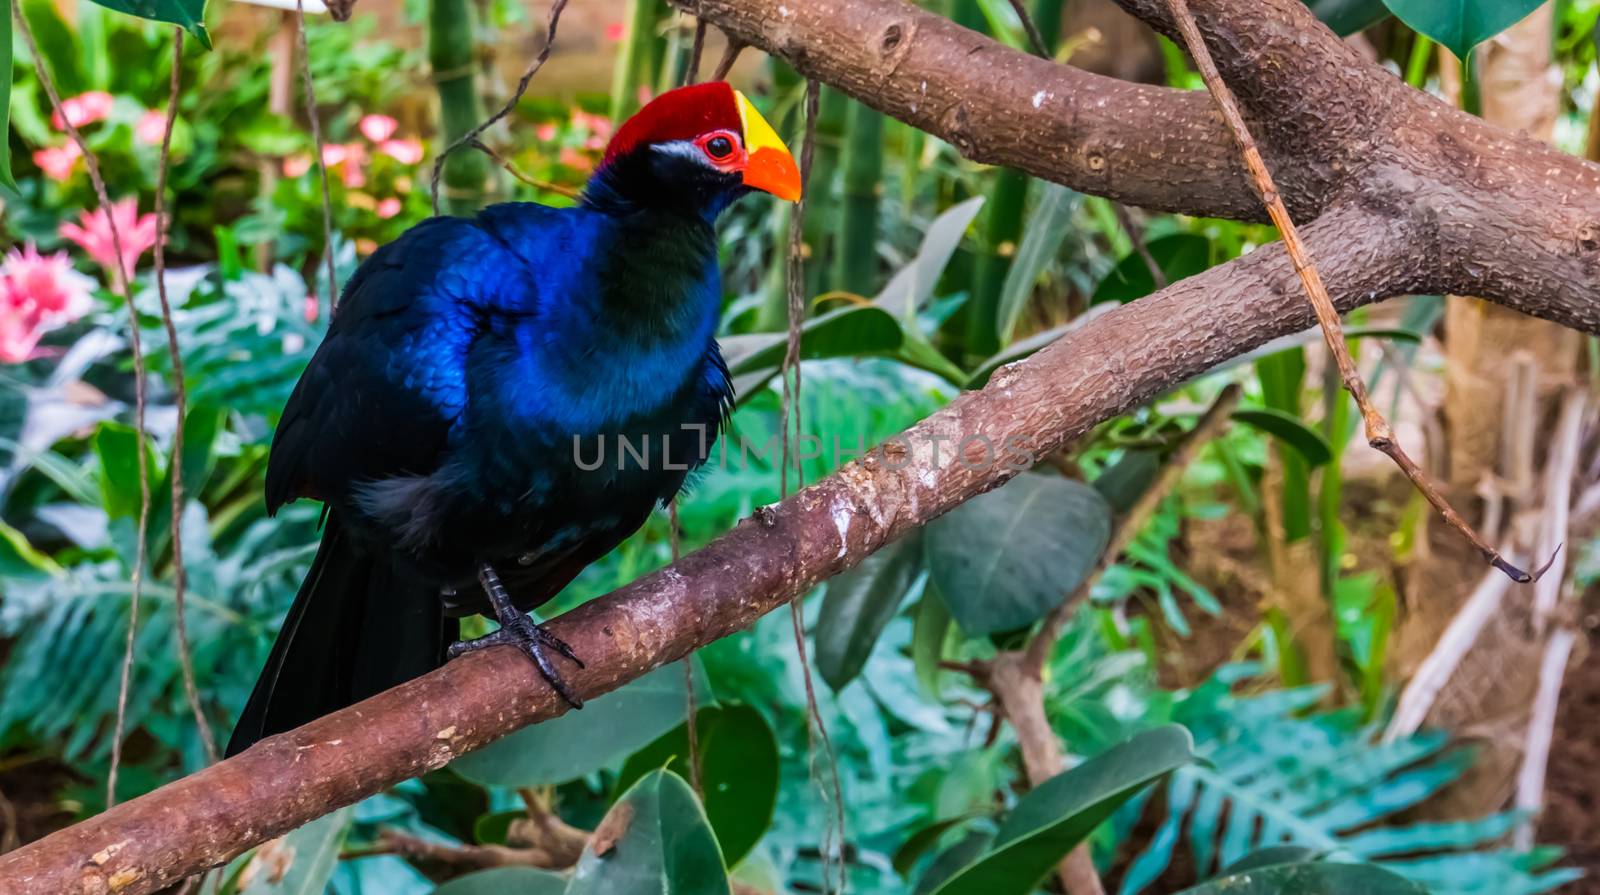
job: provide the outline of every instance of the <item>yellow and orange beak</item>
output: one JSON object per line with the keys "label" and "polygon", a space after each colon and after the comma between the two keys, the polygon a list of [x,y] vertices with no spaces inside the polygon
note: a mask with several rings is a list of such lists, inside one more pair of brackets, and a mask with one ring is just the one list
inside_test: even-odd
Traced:
{"label": "yellow and orange beak", "polygon": [[748,156],[747,164],[743,175],[744,184],[754,189],[765,191],[783,200],[794,202],[801,198],[802,184],[799,170],[793,157],[783,142],[755,107],[741,92],[734,90],[742,122],[744,143]]}

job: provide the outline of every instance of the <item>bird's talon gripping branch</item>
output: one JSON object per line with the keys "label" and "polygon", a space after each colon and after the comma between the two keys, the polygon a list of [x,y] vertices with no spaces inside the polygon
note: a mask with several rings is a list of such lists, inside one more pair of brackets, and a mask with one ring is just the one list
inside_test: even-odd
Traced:
{"label": "bird's talon gripping branch", "polygon": [[447,650],[448,657],[453,659],[470,652],[494,646],[505,645],[514,646],[526,654],[535,663],[541,674],[557,693],[575,709],[581,709],[584,703],[556,669],[545,651],[546,647],[556,651],[583,669],[584,664],[575,654],[570,646],[514,606],[502,581],[489,563],[485,562],[479,566],[479,579],[501,625],[500,629],[482,637],[453,643]]}
{"label": "bird's talon gripping branch", "polygon": [[451,644],[446,655],[453,659],[465,654],[494,646],[506,645],[515,647],[532,659],[542,675],[557,693],[574,708],[582,708],[583,702],[556,669],[545,651],[546,647],[556,651],[583,669],[584,664],[575,654],[571,647],[514,606],[503,583],[491,565],[486,562],[479,565],[479,579],[501,625],[500,629],[484,636]]}

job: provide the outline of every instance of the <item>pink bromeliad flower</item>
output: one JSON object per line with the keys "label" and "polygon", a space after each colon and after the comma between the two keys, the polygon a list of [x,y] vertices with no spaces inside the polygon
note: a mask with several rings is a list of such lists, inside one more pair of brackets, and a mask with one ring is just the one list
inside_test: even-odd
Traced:
{"label": "pink bromeliad flower", "polygon": [[[119,261],[112,234],[112,225],[114,221],[121,248],[121,270],[130,278],[140,257],[155,245],[158,237],[157,217],[152,212],[139,216],[136,198],[131,197],[114,203],[109,213],[103,208],[82,212],[78,223],[66,222],[58,228],[61,236],[77,244],[95,261],[109,271],[115,270]],[[114,283],[118,280],[114,275],[110,280]]]}
{"label": "pink bromeliad flower", "polygon": [[0,266],[0,362],[17,363],[38,356],[37,344],[44,332],[82,317],[92,306],[93,280],[73,269],[70,258],[64,251],[42,256],[31,242],[22,249],[11,249]]}
{"label": "pink bromeliad flower", "polygon": [[166,125],[166,115],[164,111],[153,109],[145,111],[135,124],[134,132],[137,139],[146,145],[159,146],[162,142],[165,135]]}
{"label": "pink bromeliad flower", "polygon": [[82,152],[76,143],[70,140],[61,147],[47,147],[34,152],[32,158],[35,163],[47,177],[58,182],[63,182],[70,178],[76,168],[78,160],[82,157]]}
{"label": "pink bromeliad flower", "polygon": [[368,114],[361,118],[358,125],[361,132],[368,140],[376,144],[381,143],[391,138],[399,127],[396,119],[390,116],[378,114]]}
{"label": "pink bromeliad flower", "polygon": [[398,215],[402,209],[402,202],[396,197],[388,197],[379,201],[375,210],[375,214],[381,219],[389,219]]}
{"label": "pink bromeliad flower", "polygon": [[419,163],[423,159],[424,151],[420,141],[413,139],[387,139],[379,144],[378,150],[403,164],[412,165]]}
{"label": "pink bromeliad flower", "polygon": [[286,177],[297,178],[308,172],[313,164],[310,156],[302,154],[288,157],[283,161],[283,172]]}
{"label": "pink bromeliad flower", "polygon": [[51,124],[58,130],[65,130],[66,123],[70,122],[74,127],[82,127],[88,124],[104,120],[110,116],[114,102],[112,95],[103,91],[91,91],[80,95],[63,100],[60,109],[52,113]]}

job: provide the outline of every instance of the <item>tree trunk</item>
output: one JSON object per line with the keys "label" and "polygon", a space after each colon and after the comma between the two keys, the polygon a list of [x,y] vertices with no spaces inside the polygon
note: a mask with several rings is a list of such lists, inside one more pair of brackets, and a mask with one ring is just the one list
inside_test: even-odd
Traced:
{"label": "tree trunk", "polygon": [[[1476,298],[1451,296],[1445,317],[1446,393],[1441,411],[1448,448],[1447,468],[1441,471],[1459,505],[1480,501],[1486,521],[1501,520],[1499,538],[1535,566],[1547,557],[1536,556],[1538,521],[1546,510],[1540,472],[1562,392],[1577,382],[1581,335]],[[1534,586],[1512,586],[1426,715],[1426,723],[1468,736],[1482,744],[1478,760],[1470,773],[1427,806],[1429,816],[1475,816],[1504,806],[1515,782],[1530,707],[1535,693],[1542,642],[1533,619]],[[1560,86],[1550,55],[1554,5],[1548,3],[1480,50],[1480,96],[1485,120],[1548,142],[1559,110]],[[1474,554],[1460,550],[1452,535],[1435,524],[1434,543],[1405,587],[1406,613],[1396,631],[1390,667],[1408,677],[1428,655],[1481,576],[1481,564]]]}

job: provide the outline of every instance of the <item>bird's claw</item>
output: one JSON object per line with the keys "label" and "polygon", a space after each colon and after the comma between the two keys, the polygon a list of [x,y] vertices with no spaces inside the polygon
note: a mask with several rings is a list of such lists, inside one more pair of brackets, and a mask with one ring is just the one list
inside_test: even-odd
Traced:
{"label": "bird's claw", "polygon": [[552,663],[545,649],[551,649],[575,663],[580,668],[586,667],[569,645],[524,614],[520,614],[496,631],[475,639],[454,642],[447,650],[448,657],[453,659],[470,652],[494,646],[505,645],[514,646],[531,658],[544,678],[561,697],[575,709],[582,709],[583,701],[571,688]]}

